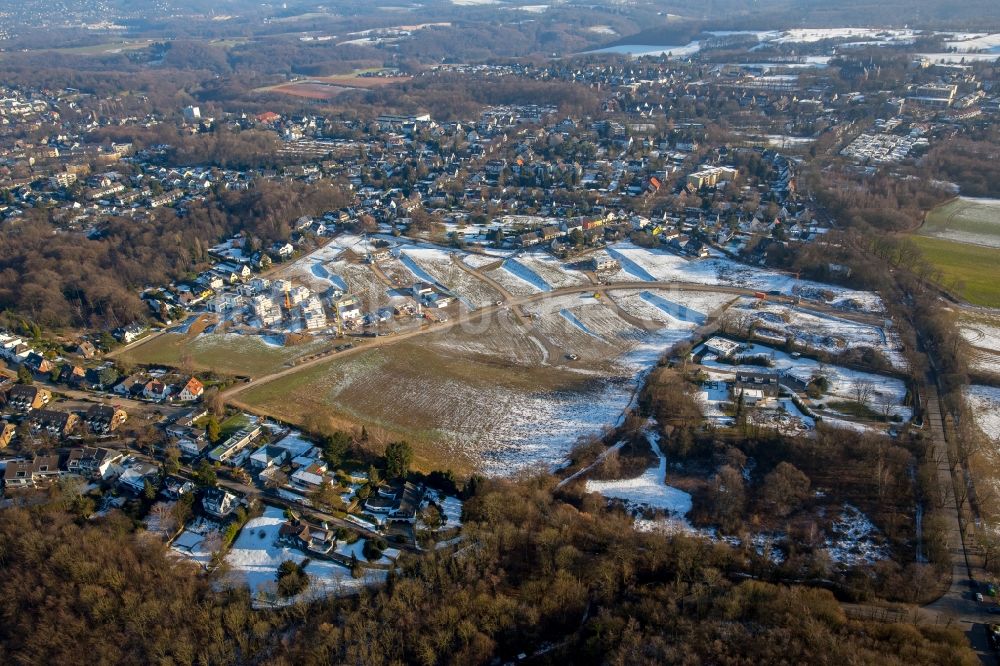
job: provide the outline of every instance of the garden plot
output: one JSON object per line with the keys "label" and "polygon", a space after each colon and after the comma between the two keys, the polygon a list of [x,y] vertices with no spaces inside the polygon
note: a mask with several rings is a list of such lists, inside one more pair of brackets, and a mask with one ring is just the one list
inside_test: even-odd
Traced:
{"label": "garden plot", "polygon": [[400,260],[408,267],[412,266],[426,277],[430,277],[432,282],[453,293],[472,309],[476,309],[490,305],[500,299],[500,294],[495,289],[457,265],[452,255],[441,250],[425,248],[406,248],[400,252]]}
{"label": "garden plot", "polygon": [[659,462],[657,466],[647,469],[641,476],[631,479],[622,479],[609,481],[595,480],[587,480],[585,487],[587,492],[596,492],[610,499],[620,500],[633,509],[651,508],[665,511],[682,521],[692,508],[691,494],[665,484],[666,458],[659,446],[659,436],[655,433],[647,433],[647,439]]}
{"label": "garden plot", "polygon": [[870,312],[884,312],[884,306],[877,295],[869,292],[859,292],[829,285],[796,279],[792,276],[753,267],[723,258],[713,258],[698,260],[689,260],[669,252],[638,247],[630,243],[620,243],[608,248],[608,253],[620,263],[621,270],[609,278],[614,281],[649,281],[689,283],[735,287],[766,292],[775,292],[788,296],[796,295],[812,300],[820,300],[838,308]]}
{"label": "garden plot", "polygon": [[[539,282],[539,286],[545,291],[566,287],[585,285],[590,283],[586,276],[579,271],[569,268],[566,264],[543,252],[527,252],[507,261],[509,265],[519,265],[523,270],[531,273]],[[547,288],[541,287],[543,283]]]}
{"label": "garden plot", "polygon": [[1000,388],[978,385],[964,387],[965,397],[976,424],[993,443],[1000,445]]}
{"label": "garden plot", "polygon": [[708,354],[702,359],[702,364],[716,372],[733,374],[737,368],[753,371],[776,372],[781,376],[788,376],[804,384],[817,375],[825,376],[829,383],[829,389],[821,401],[832,399],[851,402],[856,399],[856,383],[861,382],[871,387],[870,406],[875,412],[881,412],[884,406],[888,404],[890,416],[896,416],[906,423],[912,418],[912,410],[903,404],[906,398],[907,390],[905,383],[898,379],[822,363],[808,358],[793,358],[788,354],[763,345],[751,344],[741,355],[770,357],[772,364],[768,369],[753,365],[732,365],[719,362],[714,355]]}
{"label": "garden plot", "polygon": [[187,525],[185,529],[171,544],[170,549],[185,558],[193,561],[206,568],[211,561],[213,555],[221,546],[221,538],[220,527],[217,523],[203,519],[197,519]]}
{"label": "garden plot", "polygon": [[848,319],[803,308],[756,300],[741,303],[734,307],[733,313],[745,313],[757,323],[756,334],[784,342],[787,336],[792,336],[795,342],[808,348],[835,354],[860,347],[868,347],[877,351],[896,369],[906,369],[907,365],[900,348],[898,337],[888,335],[882,327],[856,322]]}
{"label": "garden plot", "polygon": [[[237,585],[247,585],[253,593],[270,593],[275,591],[278,566],[287,559],[299,563],[308,558],[299,550],[280,545],[278,541],[280,527],[285,521],[283,509],[267,506],[262,516],[249,521],[240,533],[225,559],[230,569],[228,582]],[[354,579],[349,569],[341,565],[325,560],[311,559],[304,569],[309,576],[309,587],[298,597],[287,600],[287,603],[329,594],[342,594],[385,580],[386,571],[366,571],[362,578]]]}

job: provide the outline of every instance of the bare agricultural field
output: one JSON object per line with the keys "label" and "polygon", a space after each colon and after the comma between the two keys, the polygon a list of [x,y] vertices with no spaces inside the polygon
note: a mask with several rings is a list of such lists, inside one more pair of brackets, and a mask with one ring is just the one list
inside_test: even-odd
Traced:
{"label": "bare agricultural field", "polygon": [[259,376],[277,371],[293,360],[318,352],[327,346],[326,341],[314,341],[287,347],[267,342],[261,337],[252,335],[203,333],[198,335],[178,333],[164,333],[122,353],[118,358],[127,363],[179,367],[189,366],[196,370],[211,371],[223,374]]}
{"label": "bare agricultural field", "polygon": [[967,345],[967,353],[970,369],[980,372],[1000,376],[1000,311],[980,309],[966,309],[961,312],[957,324],[959,333]]}
{"label": "bare agricultural field", "polygon": [[316,77],[316,81],[321,81],[325,83],[348,88],[356,88],[369,89],[407,82],[413,79],[407,76],[364,77],[350,74],[348,75],[340,75]]}
{"label": "bare agricultural field", "polygon": [[1000,199],[958,197],[931,210],[927,215],[924,223],[918,231],[920,235],[940,238],[951,241],[1000,249]]}
{"label": "bare agricultural field", "polygon": [[286,84],[274,87],[259,89],[258,92],[265,92],[280,93],[308,99],[327,100],[333,99],[350,89],[349,88],[315,81],[306,81]]}

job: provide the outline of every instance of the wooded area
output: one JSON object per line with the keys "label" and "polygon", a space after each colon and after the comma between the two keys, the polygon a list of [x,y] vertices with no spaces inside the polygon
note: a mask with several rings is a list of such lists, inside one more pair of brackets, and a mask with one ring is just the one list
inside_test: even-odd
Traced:
{"label": "wooded area", "polygon": [[173,561],[159,541],[133,531],[133,524],[119,515],[79,525],[64,511],[73,493],[55,491],[49,506],[0,511],[0,659],[11,664],[79,662],[81,655],[99,663],[244,663],[483,664],[525,653],[541,664],[796,663],[976,664],[957,629],[850,620],[827,590],[783,586],[735,577],[738,552],[703,541],[634,532],[626,515],[606,511],[603,500],[593,495],[565,502],[552,496],[553,478],[548,475],[516,481],[486,482],[467,504],[464,540],[457,552],[439,551],[406,560],[384,589],[352,599],[330,599],[315,606],[293,605],[279,611],[252,611],[245,591],[217,592],[189,566]]}
{"label": "wooded area", "polygon": [[90,237],[74,232],[55,233],[52,225],[41,215],[27,216],[0,237],[0,305],[47,327],[76,326],[104,327],[128,324],[146,312],[136,293],[144,287],[190,276],[208,261],[207,249],[224,237],[243,231],[256,239],[259,246],[290,237],[290,223],[303,215],[315,215],[344,205],[347,200],[339,187],[313,187],[300,184],[258,181],[247,192],[219,190],[203,202],[191,204],[182,218],[174,209],[159,209],[148,223],[113,217],[102,227],[100,236]]}

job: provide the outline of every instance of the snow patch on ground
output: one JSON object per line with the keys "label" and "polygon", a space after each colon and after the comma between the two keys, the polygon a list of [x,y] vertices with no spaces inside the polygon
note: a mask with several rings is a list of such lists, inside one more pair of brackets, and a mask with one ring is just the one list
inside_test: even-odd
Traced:
{"label": "snow patch on ground", "polygon": [[683,519],[692,508],[691,494],[665,484],[666,467],[666,458],[659,446],[659,435],[655,433],[647,433],[647,438],[652,449],[659,459],[659,466],[648,469],[643,475],[636,478],[608,481],[588,480],[585,487],[587,492],[596,492],[610,499],[622,500],[632,508],[646,507],[667,511],[673,516]]}
{"label": "snow patch on ground", "polygon": [[964,388],[965,397],[976,424],[989,439],[995,444],[1000,445],[1000,388],[980,385],[972,385]]}
{"label": "snow patch on ground", "polygon": [[[278,568],[283,561],[292,560],[300,563],[308,557],[302,552],[277,543],[280,527],[285,521],[283,512],[280,508],[267,506],[263,515],[248,522],[240,533],[225,559],[230,567],[230,580],[235,583],[248,585],[253,592],[273,590]],[[309,598],[325,594],[342,594],[385,580],[386,571],[367,571],[362,578],[354,579],[348,568],[330,561],[311,559],[305,570],[310,578],[310,586],[301,596]]]}
{"label": "snow patch on ground", "polygon": [[831,533],[824,544],[833,562],[851,567],[866,564],[871,564],[889,558],[889,552],[879,531],[867,516],[857,508],[849,504],[844,504],[840,517],[832,524]]}

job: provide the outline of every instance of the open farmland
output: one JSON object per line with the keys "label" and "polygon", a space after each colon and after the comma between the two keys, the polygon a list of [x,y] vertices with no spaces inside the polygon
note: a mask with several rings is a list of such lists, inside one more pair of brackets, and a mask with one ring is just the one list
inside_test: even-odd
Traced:
{"label": "open farmland", "polygon": [[345,88],[353,88],[370,89],[395,84],[404,83],[412,80],[412,77],[406,76],[360,76],[353,74],[348,75],[336,75],[317,77],[314,80]]}
{"label": "open farmland", "polygon": [[262,92],[279,93],[308,99],[327,100],[332,99],[349,90],[349,88],[315,81],[306,81],[302,82],[291,83],[278,86],[259,89],[258,92]]}
{"label": "open farmland", "polygon": [[990,307],[1000,307],[1000,250],[992,248],[924,236],[914,235],[909,238],[922,250],[924,257],[942,273],[942,284],[970,303]]}
{"label": "open farmland", "polygon": [[960,197],[937,207],[928,213],[924,223],[918,231],[920,235],[962,243],[1000,249],[1000,200]]}
{"label": "open farmland", "polygon": [[[389,438],[402,437],[414,444],[420,466],[454,469],[462,473],[477,468],[497,475],[534,462],[556,463],[579,436],[600,430],[603,425],[614,423],[631,396],[630,381],[607,382],[567,371],[495,359],[490,362],[419,343],[406,342],[387,348],[378,348],[318,365],[244,392],[240,399],[256,410],[283,414],[284,418],[322,427],[345,427],[358,423],[367,423],[370,432]],[[325,422],[312,424],[318,413]]]}

